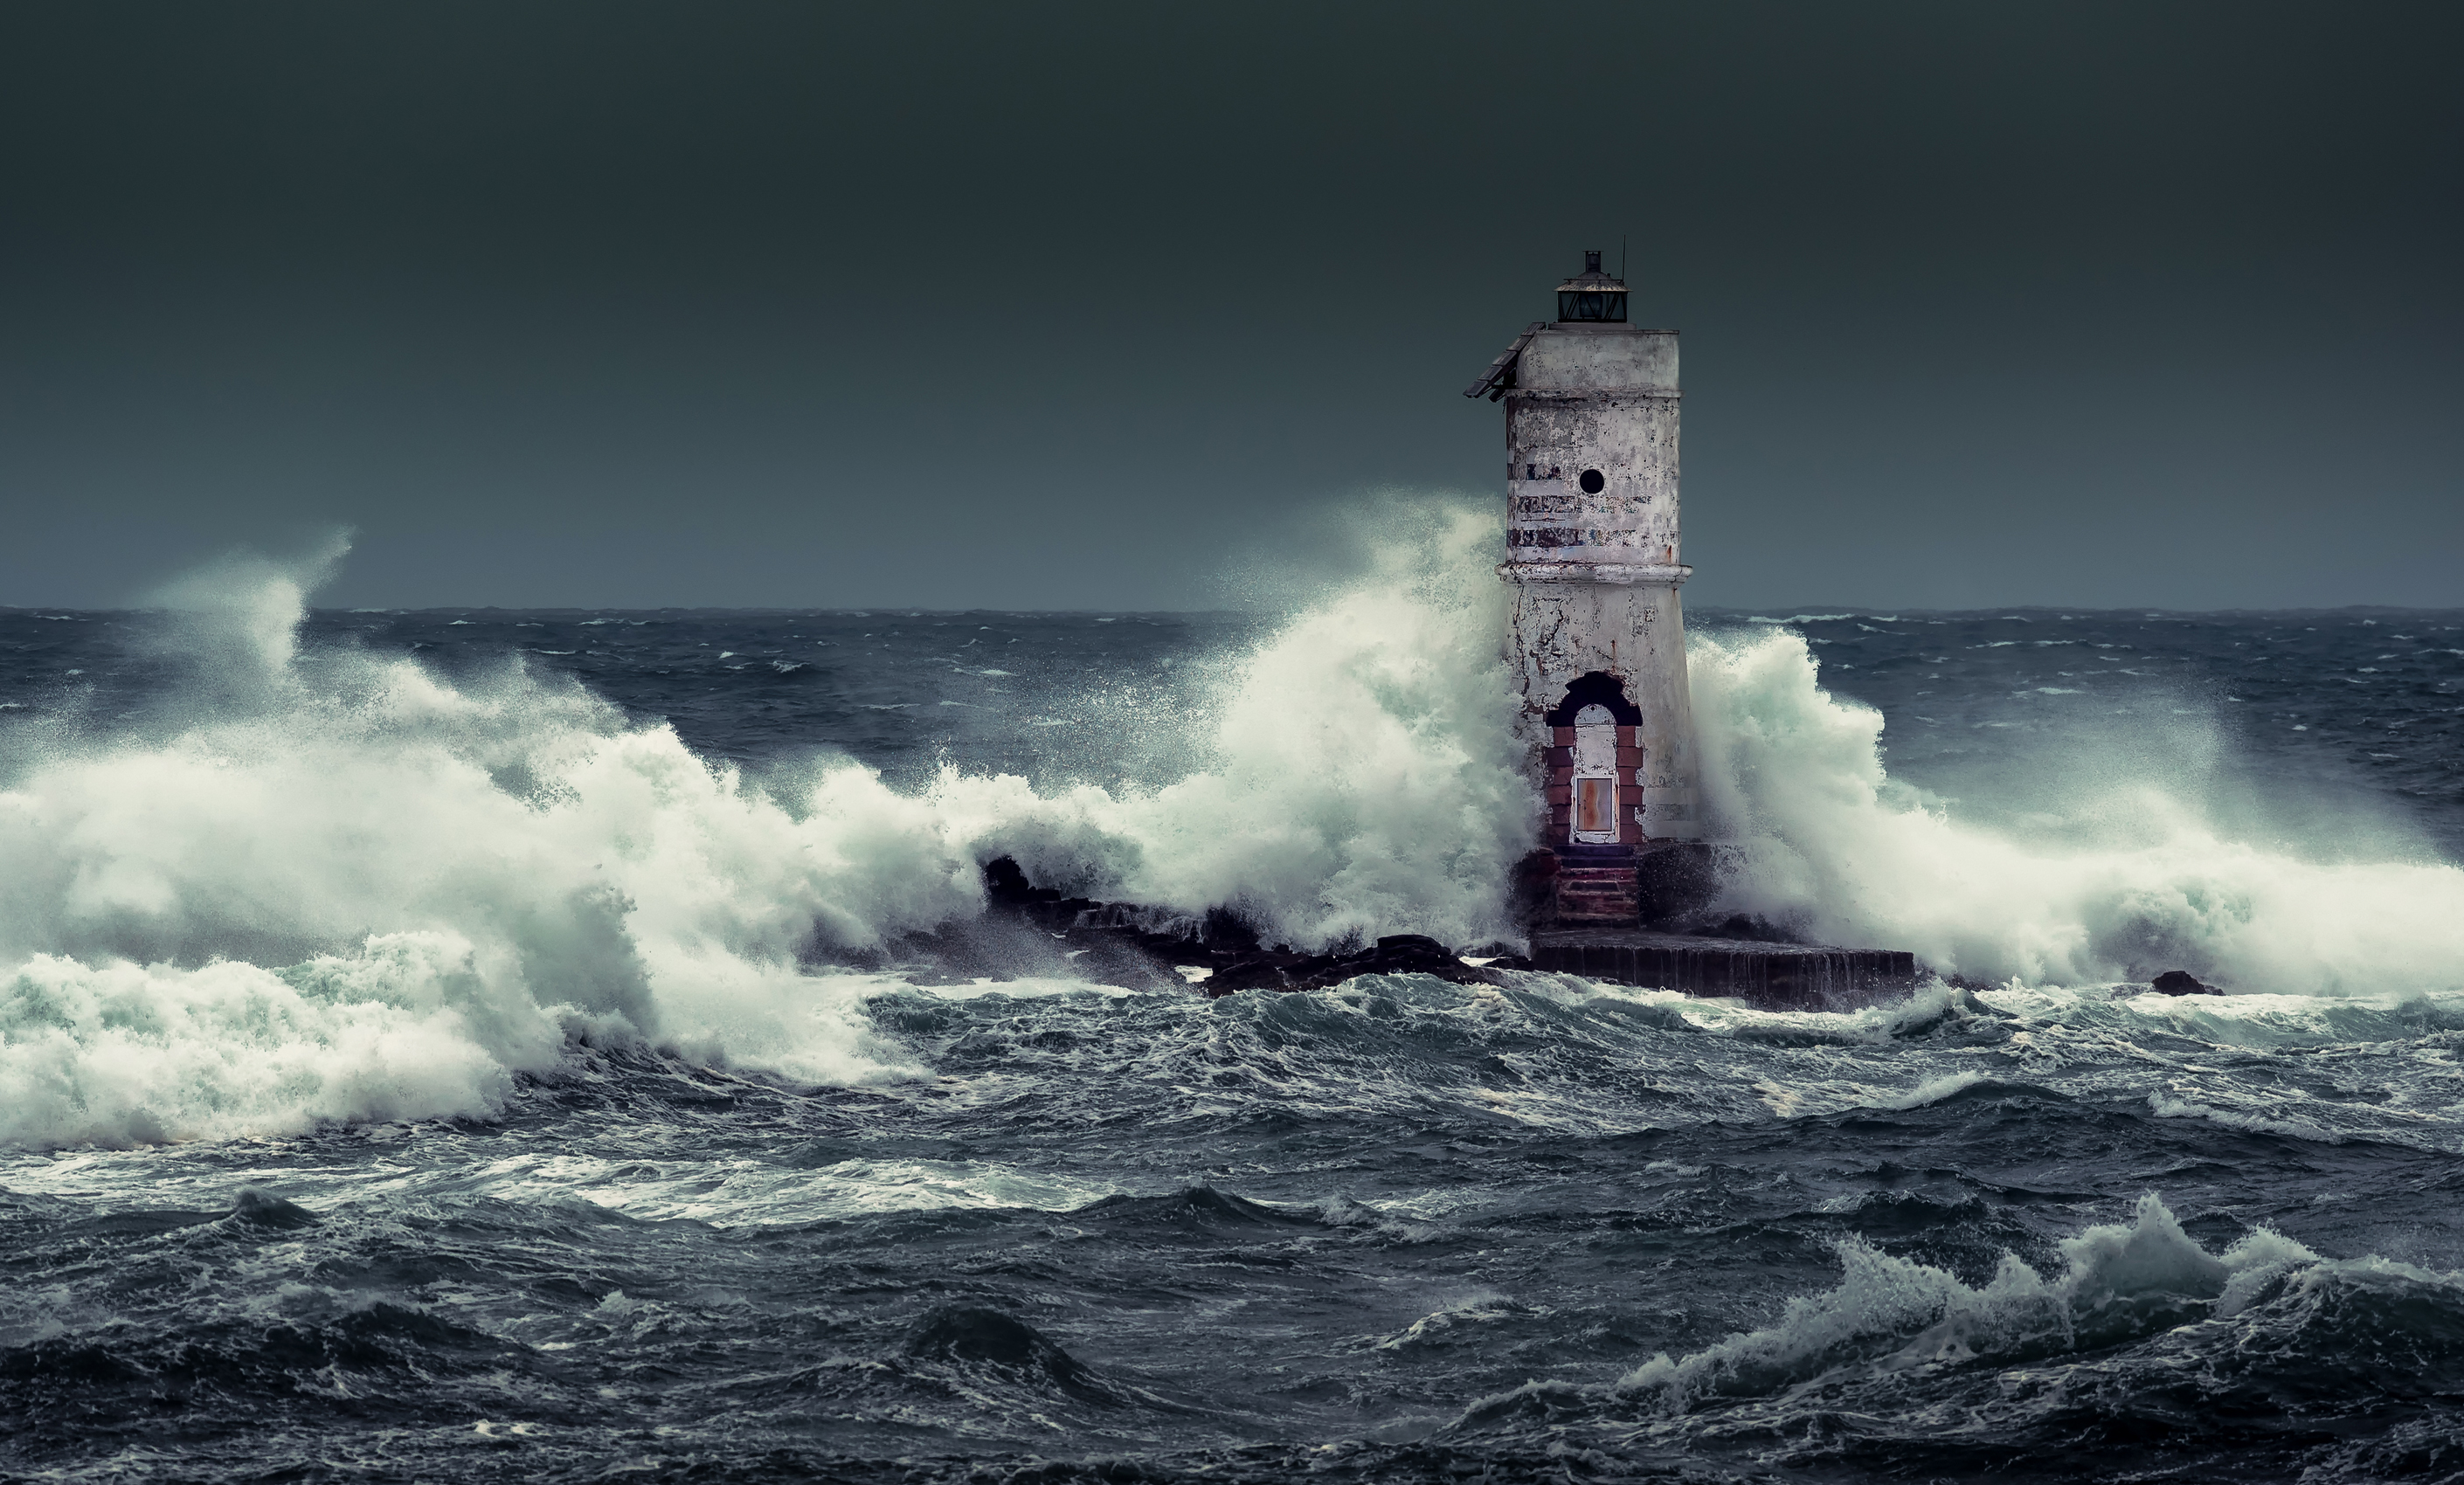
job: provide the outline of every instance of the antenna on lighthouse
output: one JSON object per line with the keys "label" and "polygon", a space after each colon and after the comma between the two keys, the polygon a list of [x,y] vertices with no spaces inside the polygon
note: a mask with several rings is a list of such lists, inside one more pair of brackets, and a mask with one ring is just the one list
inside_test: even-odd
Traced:
{"label": "antenna on lighthouse", "polygon": [[1627,234],[1621,234],[1620,243],[1620,271],[1619,277],[1620,281],[1625,281],[1627,276],[1628,257],[1628,244],[1629,240]]}

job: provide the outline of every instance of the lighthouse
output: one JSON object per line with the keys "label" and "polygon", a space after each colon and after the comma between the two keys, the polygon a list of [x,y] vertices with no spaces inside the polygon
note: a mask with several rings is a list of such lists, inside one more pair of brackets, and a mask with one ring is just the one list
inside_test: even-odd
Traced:
{"label": "lighthouse", "polygon": [[1637,864],[1665,845],[1700,840],[1694,740],[1679,589],[1692,571],[1680,561],[1678,334],[1630,324],[1626,283],[1602,272],[1599,251],[1587,251],[1584,273],[1558,285],[1555,320],[1531,323],[1464,394],[1506,403],[1508,457],[1507,558],[1497,570],[1514,587],[1509,651],[1532,751],[1531,771],[1549,804],[1542,865],[1552,882],[1546,911],[1561,925],[1635,923],[1640,909]]}

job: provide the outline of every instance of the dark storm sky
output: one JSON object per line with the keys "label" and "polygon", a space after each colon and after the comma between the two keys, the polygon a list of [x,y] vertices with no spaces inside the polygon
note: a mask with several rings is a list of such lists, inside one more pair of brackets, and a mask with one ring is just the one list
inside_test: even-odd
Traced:
{"label": "dark storm sky", "polygon": [[2464,96],[2455,5],[1154,5],[15,3],[0,29],[0,604],[116,604],[235,544],[285,551],[349,525],[357,549],[324,601],[348,604],[1213,607],[1239,600],[1221,575],[1380,486],[1502,495],[1502,411],[1457,395],[1593,248],[1630,235],[1638,318],[1684,331],[1685,533],[1696,604],[2464,604]]}

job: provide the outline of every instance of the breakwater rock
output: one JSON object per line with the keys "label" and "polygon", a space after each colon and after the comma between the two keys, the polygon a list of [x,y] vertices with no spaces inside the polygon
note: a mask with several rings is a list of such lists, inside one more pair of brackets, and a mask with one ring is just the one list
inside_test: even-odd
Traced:
{"label": "breakwater rock", "polygon": [[1088,978],[1142,991],[1179,988],[1213,996],[1253,990],[1287,992],[1327,988],[1360,974],[1418,972],[1462,983],[1500,983],[1495,968],[1529,968],[1508,946],[1493,946],[1493,968],[1475,967],[1439,940],[1417,934],[1387,935],[1365,947],[1317,954],[1267,942],[1237,913],[1219,907],[1200,914],[1070,896],[1032,885],[1014,861],[1001,857],[984,869],[988,905],[983,916],[900,939],[879,950],[832,956],[838,961],[871,968],[894,968],[921,984],[1045,977]]}
{"label": "breakwater rock", "polygon": [[1461,951],[1421,934],[1386,935],[1364,947],[1312,953],[1266,942],[1238,914],[1220,907],[1199,914],[1069,896],[1032,884],[1014,862],[1003,857],[986,866],[987,909],[981,917],[909,937],[853,962],[895,968],[917,983],[971,983],[1040,977],[1086,978],[1139,990],[1184,989],[1214,997],[1246,991],[1293,992],[1329,988],[1364,973],[1421,973],[1462,984],[1503,984],[1501,971],[1535,969],[1703,995],[1734,996],[1766,1008],[1837,1009],[1908,990],[1920,972],[1910,954],[1720,936],[1743,919],[1692,934],[1613,928],[1535,930],[1528,956],[1504,944]]}
{"label": "breakwater rock", "polygon": [[2173,995],[2195,994],[2218,995],[2225,994],[2224,991],[2206,984],[2185,971],[2173,970],[2157,974],[2149,987],[2159,994]]}

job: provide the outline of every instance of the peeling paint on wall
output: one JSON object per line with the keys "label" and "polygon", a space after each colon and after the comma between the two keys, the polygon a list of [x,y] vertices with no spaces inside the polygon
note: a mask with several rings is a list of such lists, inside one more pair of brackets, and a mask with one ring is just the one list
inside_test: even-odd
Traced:
{"label": "peeling paint on wall", "polygon": [[1550,755],[1553,735],[1540,719],[1566,699],[1570,685],[1595,671],[1616,678],[1640,715],[1618,769],[1619,840],[1698,839],[1696,766],[1679,587],[1691,571],[1680,564],[1678,349],[1676,333],[1617,324],[1559,322],[1529,331],[1505,379],[1509,448],[1507,557],[1499,573],[1516,584],[1510,644],[1533,750],[1534,779],[1551,796],[1552,831],[1559,841],[1571,840],[1572,817]]}

